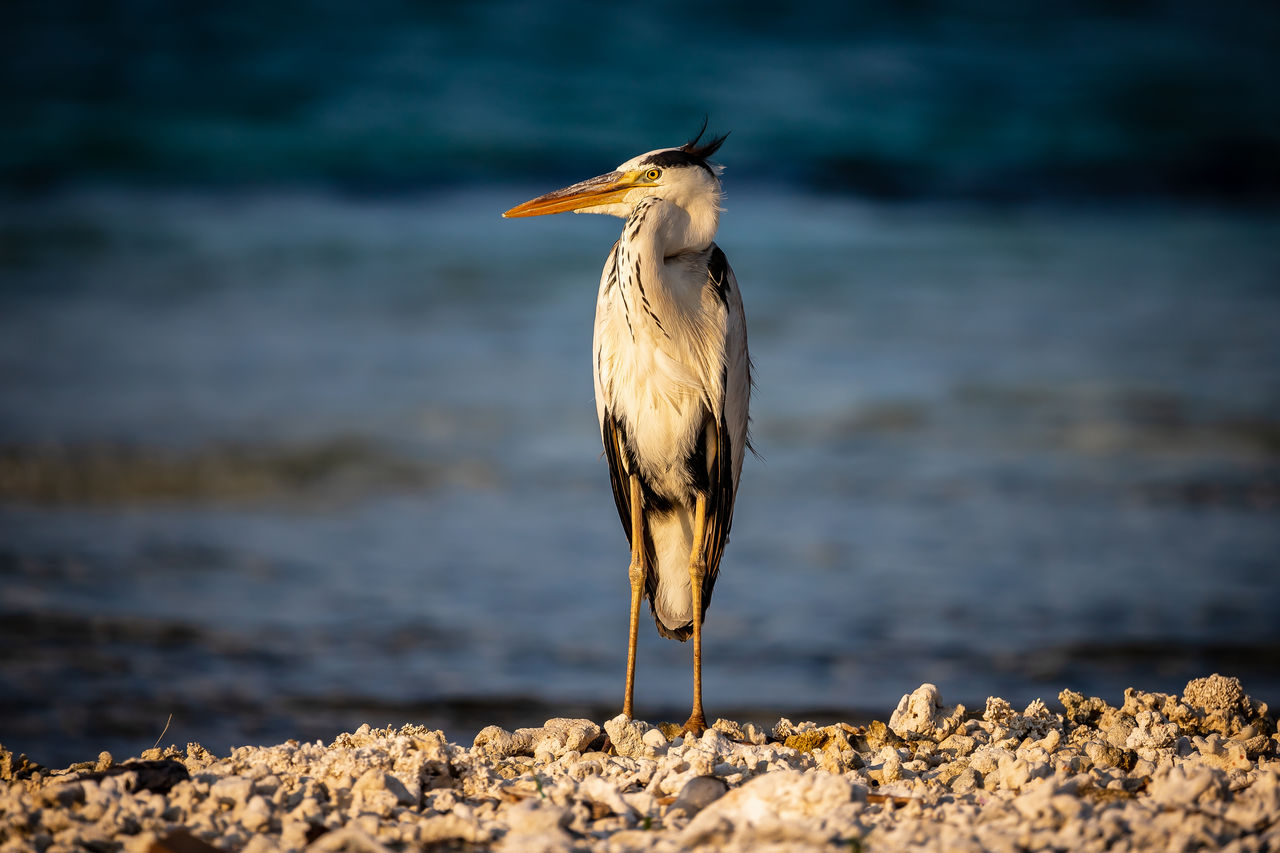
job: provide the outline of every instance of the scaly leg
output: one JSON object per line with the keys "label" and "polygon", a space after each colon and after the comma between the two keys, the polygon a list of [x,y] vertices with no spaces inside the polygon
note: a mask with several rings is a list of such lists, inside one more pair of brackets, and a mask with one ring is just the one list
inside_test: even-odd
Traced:
{"label": "scaly leg", "polygon": [[630,719],[633,715],[633,695],[640,608],[645,575],[645,556],[641,490],[639,480],[634,474],[629,477],[631,520],[631,562],[629,568],[630,589],[631,593],[628,656],[623,714]]}
{"label": "scaly leg", "polygon": [[692,589],[694,657],[694,686],[693,705],[690,717],[683,727],[685,732],[699,736],[707,729],[702,702],[702,590],[707,569],[704,554],[704,545],[706,518],[706,497],[700,493],[696,501],[692,549],[689,569]]}

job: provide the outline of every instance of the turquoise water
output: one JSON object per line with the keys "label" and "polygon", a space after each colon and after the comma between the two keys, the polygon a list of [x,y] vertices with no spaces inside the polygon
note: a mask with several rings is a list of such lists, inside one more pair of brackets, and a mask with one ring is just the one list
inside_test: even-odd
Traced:
{"label": "turquoise water", "polygon": [[1274,199],[1280,190],[1280,106],[1272,82],[1280,76],[1280,7],[1268,2],[1024,3],[975,0],[839,3],[688,3],[480,2],[449,6],[380,0],[364,2],[157,4],[143,0],[10,2],[0,42],[0,97],[7,125],[0,139],[0,173],[8,184],[37,188],[85,178],[168,184],[333,184],[368,191],[544,178],[556,186],[645,150],[683,141],[708,113],[714,131],[735,133],[725,156],[741,177],[816,190],[893,198],[1085,198],[1145,195]]}
{"label": "turquoise water", "polygon": [[[405,3],[183,5],[17,2],[0,35],[0,627],[0,743],[52,764],[149,748],[173,714],[165,741],[228,745],[323,737],[367,723],[426,721],[465,741],[483,724],[531,725],[553,715],[616,713],[625,663],[626,555],[596,434],[589,355],[596,280],[620,223],[600,217],[499,218],[513,204],[693,134],[705,113],[725,143],[726,212],[719,239],[741,280],[755,361],[754,438],[706,637],[706,711],[769,723],[778,717],[882,715],[923,680],[971,706],[996,693],[1018,703],[1068,687],[1118,700],[1124,686],[1167,691],[1214,670],[1239,675],[1254,696],[1280,702],[1280,227],[1278,7],[1273,4],[881,4],[795,7],[477,3],[441,10]],[[685,718],[692,652],[642,629],[636,705],[646,718]]]}

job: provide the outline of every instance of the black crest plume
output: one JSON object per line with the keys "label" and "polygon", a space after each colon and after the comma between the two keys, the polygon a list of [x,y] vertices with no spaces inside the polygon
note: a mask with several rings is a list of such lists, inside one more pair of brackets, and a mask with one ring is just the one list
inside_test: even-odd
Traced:
{"label": "black crest plume", "polygon": [[711,139],[703,145],[697,144],[707,130],[708,118],[704,116],[704,120],[698,134],[681,146],[679,150],[683,151],[693,157],[704,160],[712,156],[721,146],[728,137],[729,133]]}

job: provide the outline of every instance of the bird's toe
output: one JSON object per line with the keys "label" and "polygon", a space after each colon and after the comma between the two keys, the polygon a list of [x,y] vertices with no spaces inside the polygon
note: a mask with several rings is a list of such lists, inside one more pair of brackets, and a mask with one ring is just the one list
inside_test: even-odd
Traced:
{"label": "bird's toe", "polygon": [[707,729],[705,718],[702,713],[693,713],[685,723],[682,729],[683,734],[695,737],[700,737]]}

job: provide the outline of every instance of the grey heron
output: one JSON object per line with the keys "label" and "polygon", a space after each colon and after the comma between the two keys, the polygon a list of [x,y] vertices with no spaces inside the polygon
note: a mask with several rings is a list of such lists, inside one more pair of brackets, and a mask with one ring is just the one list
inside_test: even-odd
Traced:
{"label": "grey heron", "polygon": [[506,211],[504,217],[524,217],[570,211],[613,215],[626,220],[621,235],[608,255],[600,281],[593,339],[596,408],[616,506],[630,545],[630,615],[624,715],[632,717],[638,625],[641,600],[647,599],[660,635],[684,642],[692,635],[694,683],[692,710],[684,730],[698,735],[707,728],[702,703],[702,626],[729,533],[748,433],[748,408],[751,385],[745,318],[737,281],[723,251],[714,243],[721,207],[720,167],[708,161],[727,137],[720,136],[700,145],[704,130],[683,146],[649,151],[621,164],[613,171],[540,196]]}

